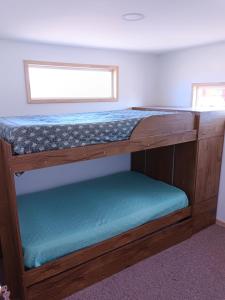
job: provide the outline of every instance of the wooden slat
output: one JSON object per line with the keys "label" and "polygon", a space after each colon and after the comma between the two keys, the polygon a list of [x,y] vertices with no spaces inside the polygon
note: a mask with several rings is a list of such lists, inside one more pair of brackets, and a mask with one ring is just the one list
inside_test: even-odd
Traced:
{"label": "wooden slat", "polygon": [[175,146],[174,163],[173,185],[181,189],[186,193],[191,204],[193,204],[194,200],[195,193],[196,173],[197,164],[196,159],[197,147],[197,143],[195,142],[190,142],[183,144],[179,144]]}
{"label": "wooden slat", "polygon": [[192,233],[192,220],[187,220],[169,227],[154,234],[135,241],[125,246],[110,252],[70,270],[36,284],[28,288],[29,300],[37,300],[44,299],[59,300],[83,288],[88,286],[138,262],[143,259],[155,254],[190,237]]}
{"label": "wooden slat", "polygon": [[112,238],[79,251],[61,258],[37,268],[25,272],[25,283],[27,287],[41,281],[79,265],[84,262],[90,260],[115,249],[123,246],[146,235],[151,234],[172,224],[174,224],[182,220],[191,216],[191,207],[188,207],[154,221],[149,222],[143,225],[128,231]]}
{"label": "wooden slat", "polygon": [[196,130],[192,130],[190,131],[177,133],[172,135],[158,136],[140,139],[136,139],[118,142],[114,142],[105,144],[94,145],[69,149],[60,150],[52,151],[44,151],[44,152],[15,156],[17,155],[12,156],[9,162],[14,172],[20,172],[42,168],[75,162],[94,159],[118,154],[127,153],[138,151],[146,149],[153,148],[196,140]]}

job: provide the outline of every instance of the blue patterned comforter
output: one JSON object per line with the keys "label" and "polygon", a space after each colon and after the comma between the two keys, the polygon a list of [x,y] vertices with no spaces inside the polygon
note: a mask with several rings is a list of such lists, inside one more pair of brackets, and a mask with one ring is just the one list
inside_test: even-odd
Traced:
{"label": "blue patterned comforter", "polygon": [[92,113],[78,113],[63,115],[50,115],[46,116],[42,115],[37,116],[5,117],[0,118],[0,137],[12,145],[12,149],[15,154],[25,154],[51,150],[70,148],[88,145],[104,143],[129,139],[133,130],[142,119],[151,116],[158,115],[171,114],[170,112],[154,111],[126,110],[114,110],[116,111],[111,111]]}

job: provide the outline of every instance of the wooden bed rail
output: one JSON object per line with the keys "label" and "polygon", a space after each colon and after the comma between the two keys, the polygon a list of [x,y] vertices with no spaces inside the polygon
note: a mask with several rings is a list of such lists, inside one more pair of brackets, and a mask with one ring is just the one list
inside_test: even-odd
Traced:
{"label": "wooden bed rail", "polygon": [[8,156],[8,162],[13,172],[21,172],[48,167],[64,164],[110,156],[119,154],[135,152],[143,150],[156,148],[165,146],[193,141],[197,139],[196,121],[195,116],[191,113],[181,113],[148,117],[139,122],[139,123],[133,131],[131,137],[127,140],[102,144],[82,146],[70,149],[54,150],[22,155],[13,155],[9,144],[2,140],[2,142],[7,150]]}
{"label": "wooden bed rail", "polygon": [[[197,133],[196,129],[184,132],[179,132],[172,135],[163,135],[150,137],[131,139],[125,141],[117,142],[113,142],[105,144],[93,145],[83,147],[79,147],[70,149],[47,151],[37,153],[21,155],[11,155],[8,157],[11,168],[14,173],[49,167],[59,165],[76,162],[87,160],[95,159],[104,157],[126,153],[134,152],[142,150],[156,148],[168,145],[183,143],[192,141],[196,140]],[[9,146],[11,151],[11,146],[7,145]]]}

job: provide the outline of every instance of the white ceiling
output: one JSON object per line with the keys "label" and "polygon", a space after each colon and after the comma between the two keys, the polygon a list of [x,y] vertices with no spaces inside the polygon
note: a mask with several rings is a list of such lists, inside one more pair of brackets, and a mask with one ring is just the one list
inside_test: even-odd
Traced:
{"label": "white ceiling", "polygon": [[[52,43],[105,48],[111,48],[151,52],[161,52],[181,48],[211,43],[225,40],[225,0],[0,0],[0,38],[5,39],[13,39]],[[143,20],[138,22],[125,22],[120,16],[130,12],[137,12],[142,13],[147,17]]]}

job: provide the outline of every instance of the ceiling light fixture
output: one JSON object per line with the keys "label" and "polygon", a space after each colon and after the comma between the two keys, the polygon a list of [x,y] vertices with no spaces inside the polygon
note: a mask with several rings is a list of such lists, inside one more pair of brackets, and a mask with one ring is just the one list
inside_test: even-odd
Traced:
{"label": "ceiling light fixture", "polygon": [[144,19],[146,17],[141,13],[127,13],[122,15],[122,19],[126,21],[139,21]]}

